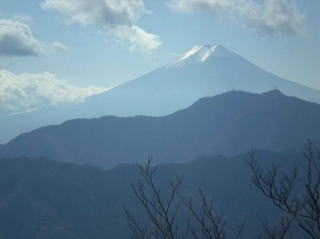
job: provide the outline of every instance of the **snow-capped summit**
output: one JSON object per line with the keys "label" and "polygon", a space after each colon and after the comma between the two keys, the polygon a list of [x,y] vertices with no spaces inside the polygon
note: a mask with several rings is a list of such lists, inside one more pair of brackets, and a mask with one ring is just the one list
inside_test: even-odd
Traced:
{"label": "snow-capped summit", "polygon": [[120,116],[145,115],[149,115],[156,116],[169,114],[180,109],[185,108],[201,98],[211,96],[235,89],[240,90],[257,93],[278,89],[288,95],[295,96],[312,101],[320,102],[320,92],[286,80],[265,71],[234,52],[218,44],[210,45],[197,45],[188,50],[172,63],[159,68],[143,76],[114,88],[109,91],[93,97],[89,98],[85,104],[88,109],[82,117],[100,116],[104,114],[108,114]]}
{"label": "snow-capped summit", "polygon": [[188,64],[205,62],[209,60],[214,57],[215,58],[217,58],[235,56],[236,54],[227,49],[221,45],[217,44],[213,44],[209,45],[197,45],[192,48],[186,52],[176,60],[172,63],[167,65],[167,68],[176,67],[182,66]]}

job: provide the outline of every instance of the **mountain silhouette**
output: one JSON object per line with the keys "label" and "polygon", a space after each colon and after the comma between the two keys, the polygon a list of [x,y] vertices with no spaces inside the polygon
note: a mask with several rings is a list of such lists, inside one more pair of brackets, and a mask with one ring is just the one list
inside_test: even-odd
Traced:
{"label": "mountain silhouette", "polygon": [[[83,166],[58,162],[42,158],[38,159],[21,158],[17,159],[0,159],[0,238],[9,239],[93,239],[115,238],[120,239],[129,238],[129,230],[123,209],[124,205],[142,221],[146,218],[141,206],[134,197],[130,183],[136,184],[140,177],[136,165],[122,165],[107,171],[87,165]],[[177,175],[184,175],[183,184],[178,196],[187,199],[193,199],[197,207],[198,186],[211,198],[215,199],[214,204],[217,209],[224,214],[228,223],[228,228],[239,224],[243,219],[247,219],[246,235],[250,235],[260,230],[256,218],[258,213],[267,219],[274,220],[278,217],[278,213],[264,197],[256,191],[250,180],[250,175],[248,167],[245,162],[248,156],[246,154],[229,158],[219,156],[201,158],[185,164],[173,164],[159,165],[155,178],[159,185],[163,197],[168,190],[169,182]],[[298,160],[298,156],[267,152],[259,152],[262,162],[269,162],[274,161],[288,167]]]}
{"label": "mountain silhouette", "polygon": [[218,154],[227,155],[233,155],[246,152],[253,147],[267,150],[280,151],[303,144],[310,139],[319,139],[320,125],[320,105],[304,101],[294,97],[287,97],[279,91],[275,90],[261,94],[256,94],[239,91],[232,91],[216,96],[201,99],[188,108],[164,117],[151,117],[141,116],[124,118],[112,116],[90,119],[79,119],[68,121],[62,124],[40,128],[29,133],[22,134],[0,148],[0,157],[39,157],[44,156],[60,161],[94,165],[105,168],[109,168],[122,163],[134,163],[143,161],[148,154],[152,154],[158,162],[186,162],[201,156]]}

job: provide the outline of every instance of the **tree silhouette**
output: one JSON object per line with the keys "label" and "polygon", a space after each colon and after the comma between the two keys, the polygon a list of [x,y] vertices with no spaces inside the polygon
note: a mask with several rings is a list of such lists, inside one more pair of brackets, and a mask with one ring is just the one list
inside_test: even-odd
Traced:
{"label": "tree silhouette", "polygon": [[[183,177],[177,176],[174,181],[169,182],[169,194],[165,198],[157,186],[154,179],[158,167],[152,167],[152,159],[150,156],[148,160],[143,166],[138,166],[142,177],[136,186],[132,184],[132,188],[135,196],[144,208],[147,214],[149,223],[143,226],[140,225],[135,217],[125,208],[125,212],[130,228],[132,239],[214,239],[241,238],[245,227],[245,222],[241,223],[236,233],[230,237],[227,233],[227,224],[222,213],[218,213],[213,206],[213,201],[208,199],[203,191],[199,189],[198,199],[201,203],[195,206],[193,200],[185,200],[177,196],[183,182]],[[320,151],[316,155],[310,142],[306,146],[303,154],[306,165],[305,170],[302,166],[301,179],[304,183],[303,189],[299,188],[298,182],[298,168],[293,168],[291,173],[286,172],[289,170],[282,170],[273,164],[268,168],[264,168],[260,165],[258,156],[255,151],[251,151],[247,162],[252,174],[252,182],[257,189],[278,208],[284,213],[277,226],[270,227],[264,218],[257,218],[262,226],[262,232],[255,236],[256,239],[282,239],[291,238],[289,232],[293,225],[297,225],[300,230],[304,233],[304,238],[320,239]],[[192,218],[183,229],[177,221],[177,217],[182,208],[188,209]]]}
{"label": "tree silhouette", "polygon": [[[213,201],[207,199],[206,195],[199,188],[199,197],[201,200],[201,205],[199,210],[196,209],[191,199],[187,201],[178,197],[178,192],[183,182],[183,177],[179,176],[169,183],[169,194],[166,198],[162,195],[160,190],[156,185],[154,177],[158,167],[152,167],[152,159],[150,156],[145,164],[138,166],[142,180],[139,181],[137,185],[131,185],[135,196],[146,211],[149,221],[146,225],[141,226],[136,218],[125,208],[125,212],[131,232],[131,239],[184,239],[188,238],[197,239],[201,238],[210,239],[226,239],[226,224],[223,215],[216,212],[213,206]],[[178,226],[177,217],[182,208],[188,209],[192,216],[193,224],[189,221],[183,229],[180,224]],[[240,238],[244,227],[244,223],[240,225],[236,234],[233,238]]]}
{"label": "tree silhouette", "polygon": [[131,185],[135,196],[144,208],[151,223],[141,227],[134,216],[125,208],[125,212],[131,231],[131,239],[157,238],[168,239],[184,238],[185,235],[181,235],[176,220],[177,216],[182,205],[182,200],[177,200],[177,193],[182,183],[183,177],[178,177],[173,181],[170,182],[170,192],[168,198],[163,197],[154,180],[154,175],[157,169],[157,168],[151,166],[152,158],[150,155],[147,161],[143,166],[138,166],[142,179],[138,183],[138,185]]}
{"label": "tree silhouette", "polygon": [[[224,239],[228,238],[226,231],[226,222],[223,213],[219,213],[214,209],[213,204],[213,199],[209,200],[206,196],[200,188],[199,191],[199,198],[201,201],[201,205],[200,209],[196,210],[191,199],[185,205],[190,211],[196,223],[192,225],[189,222],[188,229],[191,234],[191,238],[196,239],[204,238],[205,239]],[[245,221],[243,221],[239,227],[236,233],[232,238],[236,239],[241,238],[243,230],[245,225]]]}
{"label": "tree silhouette", "polygon": [[265,170],[259,165],[259,158],[254,151],[249,153],[250,157],[248,164],[252,173],[252,182],[261,193],[273,202],[274,205],[287,215],[284,220],[282,218],[281,228],[276,230],[271,230],[264,222],[263,225],[267,234],[280,235],[277,237],[268,237],[271,238],[285,238],[290,226],[295,222],[307,237],[314,239],[320,239],[320,156],[320,152],[315,153],[311,141],[305,147],[303,154],[306,167],[306,172],[302,171],[302,178],[304,186],[301,190],[297,184],[297,179],[298,171],[295,167],[290,174],[284,171],[280,172],[280,168],[273,165],[269,168]]}

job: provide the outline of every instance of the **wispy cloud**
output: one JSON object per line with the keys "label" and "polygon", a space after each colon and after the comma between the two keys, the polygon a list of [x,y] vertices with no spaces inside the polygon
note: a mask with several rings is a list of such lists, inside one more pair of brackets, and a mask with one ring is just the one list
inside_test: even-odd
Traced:
{"label": "wispy cloud", "polygon": [[55,42],[51,44],[52,48],[56,51],[65,53],[69,52],[69,48],[63,44],[58,42]]}
{"label": "wispy cloud", "polygon": [[34,21],[35,20],[31,17],[26,15],[20,14],[19,15],[15,15],[12,19],[16,21],[24,23],[29,25],[33,23]]}
{"label": "wispy cloud", "polygon": [[44,0],[41,7],[46,10],[57,10],[63,15],[69,24],[78,23],[84,26],[93,25],[97,26],[106,33],[121,39],[127,41],[131,50],[136,49],[147,51],[151,51],[159,47],[161,43],[158,36],[147,32],[135,24],[140,17],[140,16],[149,12],[145,8],[142,0],[96,0],[92,1],[84,0]]}
{"label": "wispy cloud", "polygon": [[30,111],[37,109],[43,104],[58,105],[68,103],[76,103],[84,101],[89,96],[101,93],[107,90],[106,88],[90,87],[80,87],[74,86],[62,80],[58,79],[55,75],[48,73],[31,74],[27,73],[17,75],[11,72],[4,70],[0,70],[0,111],[4,111],[14,113],[18,113]]}
{"label": "wispy cloud", "polygon": [[169,0],[168,5],[176,11],[187,13],[201,12],[216,15],[221,15],[230,14],[234,16],[239,17],[244,20],[246,26],[253,28],[261,32],[273,35],[302,34],[305,32],[305,20],[304,16],[297,8],[291,0],[259,0],[261,1],[253,0]]}
{"label": "wispy cloud", "polygon": [[30,28],[27,24],[14,20],[0,19],[0,56],[3,57],[13,56],[17,57],[30,56],[36,56],[50,53],[55,50],[55,48],[59,45],[61,50],[63,48],[68,49],[63,44],[59,43],[53,43],[51,46],[42,42],[35,38]]}

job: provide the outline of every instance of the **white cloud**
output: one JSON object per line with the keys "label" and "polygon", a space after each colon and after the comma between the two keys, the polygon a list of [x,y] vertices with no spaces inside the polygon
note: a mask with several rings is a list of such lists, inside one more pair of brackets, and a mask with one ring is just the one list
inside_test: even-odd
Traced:
{"label": "white cloud", "polygon": [[129,41],[130,45],[129,51],[133,51],[137,49],[138,49],[142,51],[151,51],[157,48],[161,45],[161,42],[159,41],[159,37],[149,33],[142,29],[137,26],[133,25],[134,26],[120,26],[109,31],[113,34],[113,35],[123,40]]}
{"label": "white cloud", "polygon": [[44,50],[44,44],[37,40],[33,35],[28,25],[16,21],[8,20],[4,20],[0,19],[0,56],[23,56],[38,55],[43,54]]}
{"label": "white cloud", "polygon": [[101,93],[108,90],[104,88],[90,87],[79,87],[71,85],[64,81],[49,73],[30,74],[26,73],[18,75],[5,70],[0,70],[0,112],[3,111],[14,113],[20,113],[35,110],[43,104],[47,104],[56,105],[68,103],[75,103],[84,101],[89,96]]}
{"label": "white cloud", "polygon": [[140,16],[148,12],[145,8],[142,0],[90,0],[92,1],[84,0],[44,0],[41,7],[46,10],[57,10],[63,15],[68,23],[78,23],[84,26],[87,26],[92,24],[97,26],[101,29],[106,31],[107,33],[126,41],[130,44],[130,49],[139,49],[145,51],[150,51],[155,49],[161,45],[161,43],[158,36],[146,32],[146,31],[135,25]]}
{"label": "white cloud", "polygon": [[60,43],[56,43],[52,46],[46,44],[38,40],[34,37],[32,32],[30,28],[27,24],[23,23],[13,20],[0,19],[0,56],[4,57],[13,56],[21,57],[24,56],[36,56],[51,53],[54,49],[54,45],[60,44],[61,47],[63,45]]}
{"label": "white cloud", "polygon": [[170,7],[174,9],[175,10],[182,12],[186,12],[190,13],[196,11],[200,11],[217,12],[217,11],[226,9],[231,8],[234,6],[237,1],[238,0],[172,0],[168,2]]}
{"label": "white cloud", "polygon": [[69,48],[63,44],[58,42],[54,42],[53,44],[52,42],[52,48],[56,51],[65,53],[69,52]]}
{"label": "white cloud", "polygon": [[[303,34],[305,31],[305,19],[303,14],[298,11],[293,4],[290,4],[288,0],[266,0],[263,5],[257,5],[243,12],[244,15],[247,15],[250,22],[265,32],[273,34]],[[255,7],[258,10],[254,11]]]}
{"label": "white cloud", "polygon": [[13,20],[24,23],[29,25],[33,23],[34,22],[33,18],[29,17],[31,16],[23,15],[15,15],[13,18]]}
{"label": "white cloud", "polygon": [[187,13],[200,12],[204,12],[215,15],[222,14],[229,14],[234,15],[243,19],[248,27],[254,27],[259,31],[273,35],[296,34],[301,34],[305,32],[305,21],[304,16],[294,5],[292,0],[259,0],[261,1],[253,0],[169,0],[168,4],[173,9],[177,11]]}

